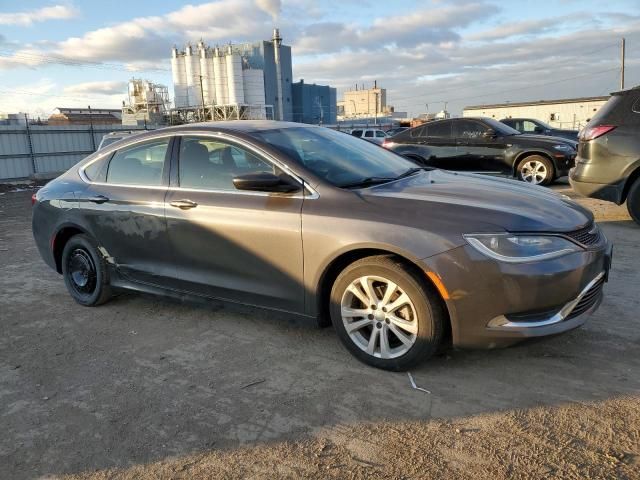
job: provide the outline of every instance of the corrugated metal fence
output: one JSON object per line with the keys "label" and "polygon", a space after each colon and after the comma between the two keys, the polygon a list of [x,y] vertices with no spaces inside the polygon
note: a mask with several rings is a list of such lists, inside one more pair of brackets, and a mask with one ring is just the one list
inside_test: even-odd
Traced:
{"label": "corrugated metal fence", "polygon": [[116,125],[102,125],[98,126],[84,125],[63,126],[23,125],[0,126],[0,180],[23,178],[36,174],[47,174],[63,172],[96,150],[102,138],[106,133],[122,130],[144,130],[144,127],[135,127]]}

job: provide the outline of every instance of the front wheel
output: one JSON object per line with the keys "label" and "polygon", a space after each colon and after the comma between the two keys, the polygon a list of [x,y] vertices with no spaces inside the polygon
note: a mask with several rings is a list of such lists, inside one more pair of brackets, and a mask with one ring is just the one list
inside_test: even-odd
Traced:
{"label": "front wheel", "polygon": [[108,280],[107,267],[93,240],[86,235],[79,234],[70,238],[64,248],[62,256],[62,270],[64,281],[68,291],[75,301],[84,306],[97,306],[107,301],[112,296]]}
{"label": "front wheel", "polygon": [[519,164],[517,170],[518,178],[524,182],[536,185],[541,185],[545,186],[549,184],[554,180],[555,172],[552,162],[548,159],[539,155],[531,155],[522,160]]}
{"label": "front wheel", "polygon": [[348,266],[337,278],[332,288],[330,309],[332,322],[342,342],[355,357],[367,364],[379,368],[397,371],[405,370],[428,358],[438,350],[443,337],[445,314],[440,300],[434,289],[407,265],[389,256],[376,256],[359,260]]}
{"label": "front wheel", "polygon": [[630,215],[635,222],[640,225],[640,177],[632,184],[627,196],[626,203],[627,201],[627,208]]}

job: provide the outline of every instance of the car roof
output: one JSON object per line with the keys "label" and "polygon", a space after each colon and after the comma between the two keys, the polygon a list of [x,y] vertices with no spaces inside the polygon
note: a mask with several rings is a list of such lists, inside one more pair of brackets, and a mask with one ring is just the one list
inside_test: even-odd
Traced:
{"label": "car roof", "polygon": [[197,123],[192,123],[155,130],[170,131],[200,130],[221,131],[252,132],[286,128],[322,128],[314,125],[291,122],[268,120],[234,120],[230,121],[205,122]]}

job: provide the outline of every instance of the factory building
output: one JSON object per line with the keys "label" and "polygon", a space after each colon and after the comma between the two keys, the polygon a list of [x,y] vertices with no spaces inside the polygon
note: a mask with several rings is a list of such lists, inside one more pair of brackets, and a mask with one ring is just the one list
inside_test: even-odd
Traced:
{"label": "factory building", "polygon": [[292,117],[292,92],[291,88],[292,66],[290,46],[283,45],[278,29],[274,29],[273,40],[211,47],[200,41],[197,46],[187,45],[182,52],[174,47],[171,60],[174,89],[174,102],[176,111],[191,112],[205,116],[201,119],[217,120],[230,118],[247,119],[267,118],[290,121]]}
{"label": "factory building", "polygon": [[329,86],[310,84],[305,84],[303,79],[298,82],[292,84],[293,114],[293,121],[303,123],[325,125],[333,125],[337,123],[337,114],[336,89]]}
{"label": "factory building", "polygon": [[169,107],[168,89],[165,85],[156,84],[147,80],[132,78],[128,84],[128,104],[123,101],[122,114],[122,124],[131,126],[144,125],[158,125],[163,124],[168,113]]}
{"label": "factory building", "polygon": [[573,129],[577,130],[585,126],[598,110],[609,99],[608,95],[598,97],[586,97],[555,100],[545,100],[529,102],[521,102],[468,106],[463,109],[463,117],[471,117],[478,116],[494,118],[498,120],[506,118],[533,118],[547,123],[556,128]]}
{"label": "factory building", "polygon": [[378,116],[385,116],[394,110],[387,106],[387,96],[386,89],[377,87],[376,81],[373,88],[365,89],[364,84],[360,90],[356,84],[356,90],[349,90],[344,92],[342,101],[338,102],[338,115],[344,119],[367,118],[374,118]]}

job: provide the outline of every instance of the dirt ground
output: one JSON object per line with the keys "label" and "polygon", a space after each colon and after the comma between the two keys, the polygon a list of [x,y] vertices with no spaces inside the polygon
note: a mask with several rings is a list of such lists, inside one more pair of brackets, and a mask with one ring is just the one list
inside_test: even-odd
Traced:
{"label": "dirt ground", "polygon": [[[640,228],[630,221],[625,208],[586,199],[577,199],[594,210],[605,232],[615,245],[614,265],[601,307],[582,328],[553,338],[495,351],[453,351],[428,361],[411,372],[418,386],[431,393],[413,389],[406,374],[382,372],[360,364],[343,349],[331,329],[317,329],[311,322],[276,313],[218,304],[203,307],[134,294],[123,294],[102,307],[90,309],[76,305],[67,294],[61,278],[41,261],[30,234],[30,190],[4,189],[0,196],[0,479],[45,478],[353,478],[640,478],[640,256]],[[565,185],[554,187],[572,196]]]}

